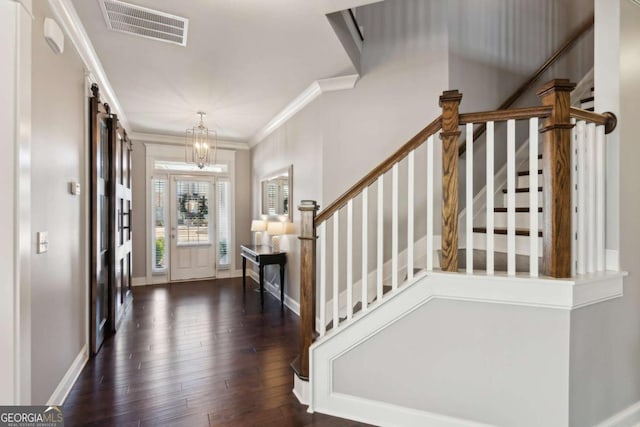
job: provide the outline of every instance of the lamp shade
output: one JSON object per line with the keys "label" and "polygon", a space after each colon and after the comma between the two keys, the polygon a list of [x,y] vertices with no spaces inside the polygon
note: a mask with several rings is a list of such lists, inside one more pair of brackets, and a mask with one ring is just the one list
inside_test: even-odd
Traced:
{"label": "lamp shade", "polygon": [[267,222],[262,220],[252,220],[251,227],[251,231],[265,231],[267,228]]}
{"label": "lamp shade", "polygon": [[285,231],[284,234],[292,235],[290,234],[296,234],[296,227],[294,223],[292,222],[287,222],[285,223],[284,224]]}
{"label": "lamp shade", "polygon": [[270,235],[280,235],[284,234],[285,228],[283,223],[279,222],[269,222],[267,228],[267,233]]}

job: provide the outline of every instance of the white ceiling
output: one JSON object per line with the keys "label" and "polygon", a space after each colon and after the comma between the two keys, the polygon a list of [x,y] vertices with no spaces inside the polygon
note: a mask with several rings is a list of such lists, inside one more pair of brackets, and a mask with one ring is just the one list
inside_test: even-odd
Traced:
{"label": "white ceiling", "polygon": [[304,0],[131,0],[134,4],[189,18],[188,44],[184,47],[108,30],[97,0],[72,0],[73,4],[81,20],[128,120],[130,131],[171,135],[182,135],[187,127],[195,125],[198,119],[196,112],[200,110],[208,112],[204,122],[223,139],[246,141],[315,80],[354,73],[353,66],[316,1]]}

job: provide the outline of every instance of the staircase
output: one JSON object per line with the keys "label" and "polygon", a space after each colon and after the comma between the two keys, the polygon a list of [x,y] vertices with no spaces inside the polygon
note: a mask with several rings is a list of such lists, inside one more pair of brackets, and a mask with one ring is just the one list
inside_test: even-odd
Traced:
{"label": "staircase", "polygon": [[[439,100],[443,113],[320,213],[315,201],[303,201],[300,206],[301,291],[300,295],[301,353],[293,363],[296,394],[311,410],[382,425],[471,425],[460,422],[444,423],[441,413],[458,413],[456,409],[438,408],[435,414],[413,400],[425,382],[450,381],[460,375],[457,365],[475,367],[470,374],[487,387],[495,398],[484,406],[501,404],[512,396],[543,391],[545,405],[553,406],[563,397],[552,393],[565,386],[554,382],[566,376],[567,361],[553,356],[566,350],[567,336],[549,337],[549,330],[562,334],[566,329],[549,310],[541,312],[553,323],[538,330],[536,325],[546,322],[533,309],[504,311],[495,306],[572,309],[622,295],[622,277],[620,272],[604,272],[604,136],[615,128],[615,117],[569,106],[573,84],[566,80],[552,80],[538,91],[542,106],[460,114],[461,93],[446,90]],[[473,188],[474,165],[486,162],[486,188],[482,197],[469,191],[463,201],[458,194],[458,160],[465,150],[466,188]],[[432,319],[442,301],[481,301],[490,312],[471,318],[459,329],[456,322],[474,311],[463,310],[453,319],[447,317],[452,308]],[[472,402],[488,394],[454,388],[439,391],[451,401],[465,395],[464,402]],[[486,125],[485,156],[473,160],[474,129]],[[528,124],[528,142],[516,149],[516,120]],[[495,147],[506,147],[506,165],[500,173],[494,174]],[[469,213],[482,203],[484,216],[458,218],[459,204]],[[521,407],[515,401],[513,406],[536,423],[536,408]],[[451,375],[440,379],[433,363],[446,365]],[[499,368],[484,369],[508,351],[510,355]],[[495,126],[506,126],[506,141],[497,141]],[[403,394],[395,386],[400,377],[405,388],[417,387],[412,394]],[[427,181],[415,179],[418,170],[427,171]],[[469,355],[481,350],[487,354],[488,360]],[[497,341],[485,348],[481,336]],[[455,344],[442,338],[448,336],[460,337]],[[435,144],[442,144],[442,153],[436,156]],[[414,352],[432,360],[426,365]],[[416,229],[426,230],[426,235],[417,238]],[[531,342],[538,343],[535,352],[528,348]],[[423,337],[440,344],[433,348]],[[546,420],[538,419],[538,425],[549,425]],[[441,207],[441,223],[435,208]],[[516,384],[510,378],[523,376]],[[497,323],[485,321],[497,317]]]}

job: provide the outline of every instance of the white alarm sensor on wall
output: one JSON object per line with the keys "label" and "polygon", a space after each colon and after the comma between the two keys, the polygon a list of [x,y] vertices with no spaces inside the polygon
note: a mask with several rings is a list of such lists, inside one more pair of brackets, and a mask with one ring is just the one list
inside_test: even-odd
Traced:
{"label": "white alarm sensor on wall", "polygon": [[53,51],[57,54],[63,53],[64,49],[64,35],[62,30],[59,26],[53,19],[49,18],[45,18],[44,23],[44,35],[45,39]]}

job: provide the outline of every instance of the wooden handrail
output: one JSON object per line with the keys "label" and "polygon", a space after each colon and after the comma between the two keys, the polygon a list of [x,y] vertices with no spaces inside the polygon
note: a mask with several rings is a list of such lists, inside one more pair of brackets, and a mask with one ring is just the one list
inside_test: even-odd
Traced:
{"label": "wooden handrail", "polygon": [[615,128],[617,124],[617,118],[614,114],[610,112],[606,112],[601,114],[586,110],[574,107],[570,107],[570,117],[576,119],[594,123],[597,125],[605,125],[605,133],[608,134],[612,132]]}
{"label": "wooden handrail", "polygon": [[[586,33],[593,27],[594,21],[594,15],[591,15],[581,26],[568,37],[561,47],[554,52],[539,68],[498,107],[498,110],[503,110],[508,108],[528,90],[532,87],[535,82],[559,59]],[[475,131],[473,136],[474,142],[486,131],[486,125],[482,124]],[[460,157],[466,152],[466,144],[461,144],[458,151]]]}
{"label": "wooden handrail", "polygon": [[427,138],[436,133],[442,127],[442,116],[439,116],[433,121],[418,133],[393,154],[381,163],[317,215],[315,220],[317,226],[328,219],[338,210],[347,204],[347,202],[357,196],[362,190],[370,185],[374,182],[383,174],[392,168],[394,164],[400,161],[412,151],[418,147],[427,140]]}
{"label": "wooden handrail", "polygon": [[459,123],[462,125],[470,123],[485,123],[489,121],[504,121],[512,119],[517,120],[527,119],[536,117],[541,118],[546,118],[551,114],[552,108],[548,106],[542,106],[538,107],[531,107],[503,110],[487,111],[483,112],[465,113],[459,115]]}

